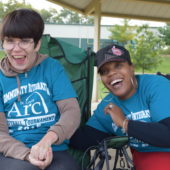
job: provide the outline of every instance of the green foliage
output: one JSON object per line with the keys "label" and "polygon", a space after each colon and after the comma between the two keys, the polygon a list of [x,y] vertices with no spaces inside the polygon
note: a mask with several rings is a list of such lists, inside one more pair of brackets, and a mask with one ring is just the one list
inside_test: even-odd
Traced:
{"label": "green foliage", "polygon": [[[39,11],[44,21],[48,23],[53,22],[54,22],[53,19],[53,13],[50,9],[50,11],[48,11],[44,9],[43,9]],[[56,9],[54,13],[56,12],[57,13]]]}
{"label": "green foliage", "polygon": [[136,30],[136,26],[129,26],[129,20],[124,19],[126,20],[123,21],[123,25],[114,25],[114,26],[109,28],[109,30],[111,33],[111,35],[109,37],[110,39],[115,40],[120,43],[123,44],[125,44],[133,40],[136,35],[135,28]]}
{"label": "green foliage", "polygon": [[149,29],[148,25],[145,25],[141,27],[133,26],[135,27],[129,26],[129,20],[124,20],[124,25],[120,26],[121,25],[115,25],[114,27],[110,28],[111,34],[110,38],[117,41],[117,42],[122,44],[126,46],[130,53],[132,60],[133,63],[137,69],[142,69],[143,74],[145,70],[150,71],[148,70],[156,69],[161,62],[161,60],[160,53],[164,46],[165,45],[161,38],[157,35],[156,35],[151,31]]}
{"label": "green foliage", "polygon": [[170,46],[165,47],[167,48],[161,49],[161,54],[166,55],[170,55]]}
{"label": "green foliage", "polygon": [[160,36],[163,40],[164,42],[165,40],[166,45],[170,45],[170,23],[167,23],[165,27],[159,28]]}
{"label": "green foliage", "polygon": [[1,22],[2,18],[4,18],[5,15],[10,12],[14,10],[14,9],[25,8],[31,8],[33,7],[29,4],[27,4],[26,5],[25,0],[22,0],[22,2],[18,2],[17,0],[8,0],[8,2],[4,3],[0,2],[0,20]]}
{"label": "green foliage", "polygon": [[2,59],[5,55],[4,51],[1,51],[0,49],[0,59]]}
{"label": "green foliage", "polygon": [[87,17],[86,17],[75,12],[71,11],[67,9],[64,9],[64,8],[60,11],[60,15],[59,13],[58,18],[62,19],[59,21],[57,21],[61,24],[71,24],[69,23],[74,24],[93,24],[94,22],[94,18],[89,16]]}
{"label": "green foliage", "polygon": [[127,44],[126,46],[129,51],[131,55],[132,61],[137,69],[142,68],[142,69],[143,74],[145,70],[151,70],[158,67],[157,66],[161,63],[161,57],[160,53],[162,48],[163,48],[164,44],[161,40],[160,37],[156,36],[153,32],[149,31],[149,27],[146,25],[143,26],[138,28],[137,31],[138,36],[135,37],[134,42],[136,43],[132,44]]}
{"label": "green foliage", "polygon": [[141,69],[144,74],[145,70],[149,71],[150,70],[155,69],[160,65],[161,61],[160,53],[163,48],[165,44],[162,40],[160,36],[156,35],[151,31],[149,29],[148,25],[145,25],[141,27],[133,26],[135,27],[129,26],[129,20],[124,20],[124,24],[122,26],[120,25],[116,25],[110,28],[111,34],[110,39],[115,40],[119,43],[125,45],[128,50],[129,50],[132,60],[133,63],[137,69]]}
{"label": "green foliage", "polygon": [[[98,86],[98,99],[103,99],[108,93],[109,92],[107,88],[105,87],[100,78],[98,80],[98,84],[97,82]],[[100,77],[99,74],[98,76]]]}
{"label": "green foliage", "polygon": [[[161,63],[155,68],[153,68],[149,70],[147,70],[147,73],[149,73],[153,74],[159,72],[163,73],[164,74],[169,74],[170,72],[170,57],[164,56],[162,56],[161,59]],[[140,69],[135,69],[137,73],[141,73],[142,71],[141,67]]]}
{"label": "green foliage", "polygon": [[169,74],[170,72],[170,57],[164,56],[163,58],[162,56],[162,61],[160,65],[155,69],[152,69],[151,72],[154,73],[158,72],[158,71],[164,74]]}
{"label": "green foliage", "polygon": [[[87,17],[79,14],[75,12],[73,12],[67,9],[62,9],[61,11],[57,11],[55,8],[51,8],[48,10],[44,9],[40,10],[34,9],[35,10],[40,13],[44,21],[45,22],[49,23],[66,24],[93,24],[94,22],[94,18],[89,16]],[[28,8],[32,9],[34,8],[29,4],[25,2],[27,1],[23,0],[20,2],[19,2],[16,0],[8,0],[6,3],[0,2],[0,21],[3,19],[6,14],[14,10],[15,9],[24,8]]]}

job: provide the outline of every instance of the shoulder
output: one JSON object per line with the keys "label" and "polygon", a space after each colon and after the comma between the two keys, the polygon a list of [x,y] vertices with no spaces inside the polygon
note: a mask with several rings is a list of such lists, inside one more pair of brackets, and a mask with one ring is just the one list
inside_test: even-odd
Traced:
{"label": "shoulder", "polygon": [[158,75],[140,75],[136,76],[138,84],[138,87],[140,91],[145,93],[148,92],[148,93],[153,92],[155,93],[169,89],[170,89],[170,81],[166,78],[162,76]]}
{"label": "shoulder", "polygon": [[170,81],[166,78],[162,76],[158,75],[144,74],[142,75],[136,75],[137,80],[139,85],[145,85],[154,84],[152,83],[157,84],[166,83],[170,83]]}
{"label": "shoulder", "polygon": [[51,69],[49,70],[53,69],[57,70],[56,69],[58,70],[63,69],[63,67],[58,60],[51,57],[50,57],[46,58],[46,59],[41,62],[43,63],[40,63],[41,66],[46,68],[47,69]]}
{"label": "shoulder", "polygon": [[55,64],[53,65],[57,64],[60,65],[59,61],[58,60],[51,57],[46,58],[45,60],[43,60],[42,64]]}

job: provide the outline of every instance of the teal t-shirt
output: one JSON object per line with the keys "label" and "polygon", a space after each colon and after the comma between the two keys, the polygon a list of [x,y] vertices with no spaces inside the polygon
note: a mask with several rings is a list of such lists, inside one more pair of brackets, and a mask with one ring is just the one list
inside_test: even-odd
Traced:
{"label": "teal t-shirt", "polygon": [[[128,99],[124,100],[121,100],[117,97],[110,93],[104,98],[98,106],[94,113],[87,123],[87,125],[91,126],[97,129],[107,133],[115,134],[121,136],[126,135],[121,128],[117,127],[115,123],[111,119],[110,115],[106,115],[104,112],[104,108],[111,102],[115,104],[122,109],[123,113],[125,114],[128,119],[146,122],[157,122],[170,116],[170,81],[165,78],[161,76],[155,75],[137,75],[136,78],[137,78],[138,86],[136,93]],[[137,139],[130,137],[130,145],[134,148],[139,151],[147,152],[154,151],[170,151],[170,148],[164,148],[154,147]]]}
{"label": "teal t-shirt", "polygon": [[[11,136],[27,145],[29,147],[30,147],[40,141],[41,138],[45,135],[49,128],[57,122],[60,118],[60,114],[57,106],[56,101],[74,97],[77,97],[75,92],[63,68],[58,61],[49,57],[41,63],[34,67],[29,71],[22,74],[18,74],[20,85],[17,82],[16,77],[7,77],[0,71],[0,112],[4,112],[6,116],[9,128],[9,132]],[[53,145],[53,151],[62,150],[67,149],[67,141],[65,141],[60,145]],[[19,91],[21,100],[18,102],[18,93]]]}

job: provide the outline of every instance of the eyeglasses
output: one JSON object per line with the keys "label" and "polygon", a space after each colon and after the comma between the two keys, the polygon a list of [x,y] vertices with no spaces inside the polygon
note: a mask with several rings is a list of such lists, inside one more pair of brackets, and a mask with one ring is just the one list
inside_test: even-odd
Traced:
{"label": "eyeglasses", "polygon": [[32,43],[34,43],[34,41],[33,40],[25,39],[21,39],[21,41],[17,42],[12,39],[8,38],[10,39],[4,39],[2,43],[2,47],[7,50],[12,50],[17,44],[21,49],[25,49],[29,48]]}

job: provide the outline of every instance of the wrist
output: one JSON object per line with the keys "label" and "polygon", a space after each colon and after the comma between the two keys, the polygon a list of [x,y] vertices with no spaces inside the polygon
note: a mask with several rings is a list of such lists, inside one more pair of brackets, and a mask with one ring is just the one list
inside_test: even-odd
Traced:
{"label": "wrist", "polygon": [[55,132],[51,131],[49,131],[46,135],[45,137],[47,141],[47,142],[49,145],[50,146],[57,141],[58,141],[58,136]]}
{"label": "wrist", "polygon": [[127,132],[128,128],[128,124],[129,120],[128,119],[124,119],[122,125],[122,129],[123,127],[124,132]]}

